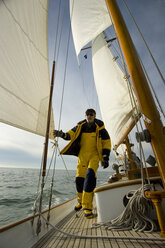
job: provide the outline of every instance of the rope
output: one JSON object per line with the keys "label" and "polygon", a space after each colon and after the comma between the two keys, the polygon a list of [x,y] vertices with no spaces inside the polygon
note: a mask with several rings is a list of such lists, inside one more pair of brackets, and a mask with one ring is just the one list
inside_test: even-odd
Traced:
{"label": "rope", "polygon": [[[54,178],[54,171],[53,169],[53,173],[52,180],[50,186],[50,191],[49,200],[49,204],[47,218],[49,221],[50,217],[50,211],[52,199],[53,186]],[[55,152],[55,148],[54,146],[52,158],[50,164],[49,169],[50,171],[50,167],[52,163],[54,155],[56,151]]]}
{"label": "rope", "polygon": [[[118,53],[116,49],[114,50],[120,57],[122,61],[122,67],[120,63],[120,65],[125,75],[125,79],[126,81],[129,94],[131,104],[132,108],[132,110],[135,110],[135,114],[133,115],[134,121],[136,121],[136,115],[140,114],[139,113],[139,112],[135,98],[133,91],[133,89],[130,82],[128,73],[126,68],[126,64],[125,64],[123,55],[121,49],[118,39],[117,38],[117,43],[119,48],[120,53]],[[140,140],[139,146],[140,154],[140,160],[144,162],[143,163],[141,161],[140,165],[141,165],[142,185],[143,188],[144,186],[144,177],[143,168],[143,164],[144,163],[147,177],[148,183],[150,184],[149,176],[145,160],[145,157],[142,144]],[[138,133],[140,133],[139,128],[137,122],[134,123],[136,123],[136,128]],[[139,122],[142,132],[143,130],[142,124],[140,119]],[[143,191],[143,196],[144,194],[144,189]],[[112,46],[113,48],[113,43]],[[117,35],[115,36],[117,37]]]}
{"label": "rope", "polygon": [[[60,108],[60,112],[58,126],[58,131],[60,128],[62,112],[63,103],[64,93],[65,86],[66,80],[66,76],[67,64],[68,60],[69,48],[71,32],[71,24],[70,22],[69,28],[69,32],[67,44],[67,50],[65,63],[64,68],[65,68],[64,72],[64,76],[63,83],[62,92]],[[55,153],[54,160],[53,173],[52,178],[50,192],[49,205],[49,209],[47,217],[48,221],[50,217],[50,211],[52,199],[53,186],[54,184],[55,170],[57,154],[57,146],[55,146],[55,150],[54,155]],[[57,58],[59,55],[59,50],[61,38],[62,32],[64,21],[64,12],[63,15],[62,26],[60,34],[60,39],[57,54]],[[59,23],[59,15],[58,17],[58,25]],[[58,137],[56,141],[58,145]],[[56,37],[56,43],[57,41],[57,35]],[[61,0],[60,2],[60,7],[61,5]],[[55,51],[54,55],[55,57],[55,53],[56,53]],[[66,5],[65,6],[66,8]]]}
{"label": "rope", "polygon": [[77,190],[76,192],[76,188],[75,185],[74,185],[71,177],[68,170],[65,162],[63,157],[60,153],[60,150],[58,144],[55,143],[54,145],[56,145],[62,160],[65,167],[66,171],[68,175],[69,180],[72,186],[75,193],[76,194]]}
{"label": "rope", "polygon": [[119,237],[114,236],[110,237],[111,236],[98,236],[82,235],[77,235],[62,231],[62,230],[48,221],[47,220],[40,211],[39,214],[43,219],[46,223],[48,225],[49,225],[55,230],[67,236],[67,237],[79,239],[101,239],[118,240],[138,240],[159,241],[165,242],[165,239],[163,238],[157,238],[141,237],[134,237],[130,236],[132,237],[126,236],[128,237],[122,236],[117,236]]}
{"label": "rope", "polygon": [[[106,223],[94,223],[93,226],[94,227],[106,226],[106,229],[110,230],[114,229],[120,231],[132,230],[132,229],[137,232],[137,231],[144,232],[152,232],[156,227],[155,223],[151,220],[150,215],[150,210],[151,208],[150,201],[143,197],[143,187],[141,187],[141,188],[135,191],[130,191],[126,196],[129,201],[124,211],[116,218]],[[146,190],[150,190],[150,185],[145,185],[144,188]],[[129,197],[130,193],[133,196]]]}
{"label": "rope", "polygon": [[[42,188],[39,192],[39,188],[41,180],[41,175],[43,163],[43,155],[42,157],[40,170],[39,177],[37,191],[36,197],[33,204],[33,218],[31,222],[33,223],[31,224],[33,224],[36,211],[36,207],[38,199],[41,198],[42,198],[43,191]],[[50,170],[51,165],[53,160],[54,154],[54,150],[52,156],[47,173],[44,184],[43,184],[40,186],[44,188],[45,185],[47,181]],[[41,199],[40,200],[41,202]],[[40,220],[39,221],[40,223]]]}
{"label": "rope", "polygon": [[33,204],[33,209],[32,207],[33,211],[33,218],[31,222],[33,226],[34,221],[35,213],[36,215],[36,210],[37,200],[39,199],[40,195],[41,190],[40,192],[39,189],[39,188],[41,180],[41,175],[43,163],[43,155],[42,153],[42,158],[41,163],[39,176],[37,189],[36,196],[36,197]]}
{"label": "rope", "polygon": [[[132,89],[130,81],[126,68],[126,64],[125,64],[123,55],[121,49],[118,39],[117,40],[121,56],[123,66],[125,75],[126,83],[127,81],[127,86],[129,94],[130,100],[132,106],[132,110],[135,109],[135,114],[133,116],[135,122],[136,128],[138,133],[140,133],[138,125],[136,121],[136,115],[140,114],[139,113],[138,107],[137,105],[133,91],[133,87]],[[143,163],[146,171],[147,181],[148,179],[148,184],[150,184],[149,176],[146,163],[145,160],[144,150],[143,149],[142,143],[140,140],[139,144],[140,156],[140,160],[144,162],[142,163],[141,162],[141,167],[142,185],[143,188],[144,184],[144,178],[143,167]],[[142,131],[144,131],[142,125],[141,119],[139,119],[139,123]],[[144,194],[144,188],[143,190],[143,196]],[[142,62],[141,63],[143,66]]]}
{"label": "rope", "polygon": [[59,28],[59,20],[60,16],[61,4],[62,1],[60,0],[60,2],[58,12],[57,26],[57,29],[55,39],[54,53],[54,59],[55,61],[56,53],[57,43],[57,39]]}
{"label": "rope", "polygon": [[[124,59],[120,45],[118,39],[117,40],[117,41],[120,53],[120,56],[122,60],[123,70],[124,70],[125,78],[127,85],[129,95],[132,108],[133,111],[135,108],[135,113],[136,114],[132,115],[136,124],[136,128],[138,133],[140,133],[136,120],[136,115],[140,114],[139,113],[138,107],[137,105],[133,91],[133,88],[131,86],[131,82],[130,84],[128,73],[126,69],[126,65],[124,61]],[[143,161],[145,166],[146,172],[148,183],[150,183],[149,176],[146,165],[144,152],[141,141],[139,143],[139,148],[141,156],[140,160]],[[141,167],[142,183],[142,187],[144,183],[143,167],[143,165],[141,162]],[[140,119],[139,122],[139,123],[141,127],[142,132],[143,130],[142,124]],[[143,156],[143,160],[142,158]],[[117,38],[117,35],[116,36]],[[144,196],[144,193],[143,194]]]}
{"label": "rope", "polygon": [[[59,38],[59,44],[57,52],[57,57],[56,55],[55,57],[56,52],[54,50],[54,61],[55,59],[56,56],[56,60],[57,62],[58,60],[59,53],[61,41],[63,28],[64,26],[64,22],[65,12],[67,5],[67,1],[65,1],[65,5],[63,13],[62,23],[61,30]],[[61,0],[60,4],[61,6],[61,2],[62,2]],[[59,27],[59,23],[58,21],[58,25]],[[60,5],[59,10],[61,7]]]}
{"label": "rope", "polygon": [[[160,76],[164,84],[165,84],[165,80],[155,60],[152,54],[150,49],[147,44],[147,43],[144,38],[143,34],[141,33],[140,29],[135,20],[128,6],[125,1],[126,0],[122,0],[126,8],[134,23],[144,43],[153,61]],[[145,73],[147,79],[150,86],[152,90],[156,100],[159,106],[160,110],[162,113],[165,119],[165,114],[161,105],[159,101],[155,91],[150,80],[148,75],[146,71],[142,62],[141,63],[141,64]]]}

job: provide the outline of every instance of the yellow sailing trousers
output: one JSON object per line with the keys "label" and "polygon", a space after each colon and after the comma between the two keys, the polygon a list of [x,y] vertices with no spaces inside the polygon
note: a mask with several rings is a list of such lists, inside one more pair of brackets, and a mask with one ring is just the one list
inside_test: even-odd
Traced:
{"label": "yellow sailing trousers", "polygon": [[99,157],[96,146],[96,134],[94,133],[83,133],[82,135],[80,144],[81,146],[80,152],[78,158],[77,170],[76,179],[76,184],[77,190],[78,200],[82,205],[83,209],[87,209],[92,210],[93,206],[92,207],[93,195],[93,191],[96,185],[96,174],[99,164]]}

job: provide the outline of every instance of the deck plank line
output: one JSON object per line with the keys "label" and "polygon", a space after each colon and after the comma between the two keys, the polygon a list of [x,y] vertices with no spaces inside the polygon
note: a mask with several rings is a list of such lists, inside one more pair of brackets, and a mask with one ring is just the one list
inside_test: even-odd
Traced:
{"label": "deck plank line", "polygon": [[[143,241],[135,241],[135,244],[139,244],[140,246],[140,247],[144,248],[148,248],[148,243],[147,245],[146,241],[142,240]],[[132,230],[128,232],[130,233],[127,235],[134,237],[143,237],[141,234]]]}
{"label": "deck plank line", "polygon": [[[94,214],[94,218],[91,219],[90,228],[90,232],[91,234],[89,235],[93,236],[97,236],[96,233],[96,229],[93,229],[92,226],[93,223],[97,222],[97,218],[96,215],[97,217],[96,213],[97,215],[95,207],[93,211]],[[91,247],[95,248],[99,248],[101,247],[101,243],[100,246],[100,247],[98,245],[99,239],[92,239],[92,246]]]}
{"label": "deck plank line", "polygon": [[[101,228],[92,228],[92,235],[98,236],[102,236]],[[96,239],[97,245],[98,248],[105,248],[104,241],[103,239]],[[95,218],[92,224],[97,222],[97,218]],[[97,212],[95,208],[94,214],[97,215]]]}
{"label": "deck plank line", "polygon": [[[133,248],[131,247],[140,248],[164,248],[165,244],[158,241],[130,240],[124,240],[118,239],[120,240],[104,239],[95,239],[97,238],[92,239],[82,238],[84,239],[76,238],[72,238],[52,229],[45,237],[38,242],[38,245],[36,245],[32,248],[57,248],[55,247],[62,248],[66,248],[66,247],[70,248],[74,247],[75,248],[84,248],[88,247],[93,248]],[[122,236],[143,237],[147,237],[152,238],[159,237],[159,233],[143,233],[132,231],[134,230],[128,231],[118,231],[106,230],[104,226],[97,228],[91,228],[92,224],[98,221],[96,217],[92,219],[84,219],[84,215],[82,210],[77,213],[78,217],[76,219],[76,214],[73,212],[57,225],[56,226],[66,232],[77,235],[100,236],[106,236],[111,237],[115,236],[118,237]]]}
{"label": "deck plank line", "polygon": [[[132,246],[138,248],[142,248],[144,247],[140,245],[142,244],[138,243],[140,242],[136,240],[136,241],[127,240],[129,241],[126,241],[131,243],[131,245],[134,245]],[[134,236],[134,237],[136,236],[131,233],[133,232],[131,232],[127,230],[128,231],[124,231],[125,235],[126,236],[130,236],[130,237]]]}
{"label": "deck plank line", "polygon": [[[158,233],[151,233],[153,234],[149,233],[145,233],[147,237],[151,238],[154,237],[160,237],[160,232],[156,232]],[[165,247],[165,245],[163,245],[161,241],[153,241],[154,244],[158,244],[156,245],[160,248]]]}
{"label": "deck plank line", "polygon": [[[33,247],[34,248],[44,248],[48,247],[48,246],[51,241],[54,242],[51,240],[54,240],[54,236],[57,235],[58,235],[58,231],[56,230],[51,229],[48,233],[41,238],[42,239],[38,241]],[[70,219],[73,214],[73,212],[71,213],[56,225],[59,229],[60,228],[66,223],[66,221]]]}
{"label": "deck plank line", "polygon": [[[82,214],[82,220],[83,218],[82,223],[83,223],[82,226],[82,236],[86,235],[86,229],[85,228],[86,224],[86,220]],[[86,239],[80,239],[80,247],[83,248],[84,247],[85,248],[86,246]]]}
{"label": "deck plank line", "polygon": [[[129,240],[122,240],[124,241],[121,240],[117,242],[122,242],[120,245],[120,247],[131,248],[135,247],[133,243]],[[126,233],[123,231],[118,231],[119,236],[126,236]]]}
{"label": "deck plank line", "polygon": [[[63,234],[59,232],[58,233],[57,231],[56,236],[54,236],[54,238],[53,242],[49,243],[49,246],[46,248],[50,248],[63,247],[63,246],[66,241],[68,237]],[[65,231],[66,228],[66,231],[72,221],[74,217],[74,215],[72,215],[72,217],[68,219],[68,221],[64,223],[60,227],[61,230]]]}
{"label": "deck plank line", "polygon": [[[76,235],[81,235],[82,229],[82,220],[83,222],[82,213],[82,209],[81,212],[75,214],[75,221],[74,228],[72,233]],[[73,248],[72,247],[78,248],[79,247],[80,239],[76,238],[78,239],[70,239],[70,242],[67,247],[69,248],[69,247]]]}
{"label": "deck plank line", "polygon": [[[79,214],[78,217],[79,221],[78,225],[79,223],[78,230],[78,235],[80,235],[81,236],[83,231],[83,227],[84,225],[82,215]],[[74,248],[77,248],[82,247],[80,245],[81,239],[75,239],[75,241]],[[84,246],[85,245],[82,246],[83,248]]]}

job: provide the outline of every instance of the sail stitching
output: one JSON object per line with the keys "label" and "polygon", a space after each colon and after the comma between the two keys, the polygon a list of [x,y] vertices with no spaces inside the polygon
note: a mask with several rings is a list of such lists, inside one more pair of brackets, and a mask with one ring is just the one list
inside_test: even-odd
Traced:
{"label": "sail stitching", "polygon": [[4,0],[2,0],[3,3],[6,9],[7,9],[14,21],[19,27],[21,31],[22,31],[29,41],[33,46],[45,60],[48,61],[48,58],[43,54],[42,53],[39,49],[35,44],[31,38],[29,36],[27,32],[26,34],[26,32],[21,25],[12,12],[6,4]]}
{"label": "sail stitching", "polygon": [[1,89],[2,88],[10,94],[15,97],[26,105],[28,106],[38,113],[39,113],[39,111],[27,102],[22,99],[18,96],[16,95],[12,92],[0,84]]}
{"label": "sail stitching", "polygon": [[48,11],[44,6],[41,1],[42,0],[39,0],[39,2],[42,8],[48,13]]}

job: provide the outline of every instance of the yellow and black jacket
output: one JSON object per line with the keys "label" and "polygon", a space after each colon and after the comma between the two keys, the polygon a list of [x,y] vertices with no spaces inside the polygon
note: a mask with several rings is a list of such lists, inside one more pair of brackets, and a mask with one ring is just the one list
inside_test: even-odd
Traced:
{"label": "yellow and black jacket", "polygon": [[70,140],[66,147],[64,147],[60,154],[71,155],[79,156],[80,146],[81,134],[84,132],[96,132],[97,151],[98,151],[100,161],[103,161],[103,156],[109,157],[111,149],[111,143],[109,135],[106,129],[105,128],[104,124],[101,120],[95,119],[94,122],[94,126],[93,124],[90,128],[88,125],[86,120],[84,120],[80,122],[73,128],[67,132],[65,134],[63,138],[66,140]]}

